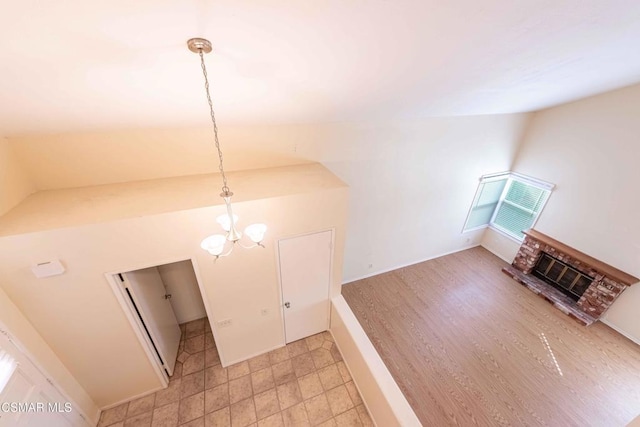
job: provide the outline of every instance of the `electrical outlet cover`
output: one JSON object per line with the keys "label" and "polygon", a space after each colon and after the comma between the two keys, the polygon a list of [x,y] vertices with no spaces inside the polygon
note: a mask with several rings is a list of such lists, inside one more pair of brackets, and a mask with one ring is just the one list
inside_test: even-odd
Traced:
{"label": "electrical outlet cover", "polygon": [[224,319],[217,322],[217,323],[219,327],[228,327],[232,325],[232,319]]}

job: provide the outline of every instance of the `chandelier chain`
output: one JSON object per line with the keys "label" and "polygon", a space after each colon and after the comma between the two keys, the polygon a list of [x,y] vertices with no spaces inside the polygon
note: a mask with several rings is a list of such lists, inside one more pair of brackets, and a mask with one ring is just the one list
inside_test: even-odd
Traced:
{"label": "chandelier chain", "polygon": [[223,155],[219,143],[218,134],[218,130],[215,117],[212,100],[210,94],[210,88],[206,66],[204,60],[204,55],[201,48],[198,53],[200,57],[202,70],[205,82],[205,87],[210,113],[211,120],[213,125],[215,146],[217,150],[219,159],[219,168],[222,178],[223,182],[222,193],[227,196],[230,192],[227,182],[226,176],[223,167]]}

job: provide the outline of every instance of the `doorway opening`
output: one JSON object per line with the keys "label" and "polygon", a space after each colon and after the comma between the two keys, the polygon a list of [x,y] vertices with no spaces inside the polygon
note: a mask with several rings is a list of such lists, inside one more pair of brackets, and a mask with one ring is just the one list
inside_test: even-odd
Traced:
{"label": "doorway opening", "polygon": [[169,382],[191,373],[212,365],[221,363],[213,331],[210,324],[208,306],[203,296],[203,288],[198,278],[193,260],[181,261],[115,273],[107,275],[116,295],[144,348],[163,386],[167,386]]}

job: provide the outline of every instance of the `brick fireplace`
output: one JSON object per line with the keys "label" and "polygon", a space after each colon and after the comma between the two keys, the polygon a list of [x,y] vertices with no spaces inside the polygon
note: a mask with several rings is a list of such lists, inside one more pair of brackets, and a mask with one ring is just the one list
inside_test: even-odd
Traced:
{"label": "brick fireplace", "polygon": [[511,266],[503,268],[503,272],[548,301],[565,313],[588,326],[597,320],[627,287],[640,281],[639,279],[587,255],[535,230],[529,230],[525,232],[525,238]]}

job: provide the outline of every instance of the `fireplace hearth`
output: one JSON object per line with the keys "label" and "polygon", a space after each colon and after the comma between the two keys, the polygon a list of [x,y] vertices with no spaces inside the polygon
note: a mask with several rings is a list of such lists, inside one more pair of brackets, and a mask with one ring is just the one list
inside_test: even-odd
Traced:
{"label": "fireplace hearth", "polygon": [[504,268],[504,272],[518,282],[553,304],[562,311],[584,324],[589,325],[596,321],[627,287],[640,281],[639,279],[587,255],[535,230],[529,230],[525,232],[525,238],[511,266]]}

